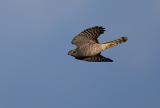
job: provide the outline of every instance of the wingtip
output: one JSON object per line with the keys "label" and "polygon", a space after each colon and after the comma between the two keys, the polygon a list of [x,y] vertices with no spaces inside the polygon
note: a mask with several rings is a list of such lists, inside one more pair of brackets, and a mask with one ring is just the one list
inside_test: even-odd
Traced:
{"label": "wingtip", "polygon": [[128,41],[128,37],[122,37],[120,38],[124,41],[122,42],[127,42]]}
{"label": "wingtip", "polygon": [[110,59],[106,62],[115,62],[111,59]]}
{"label": "wingtip", "polygon": [[104,29],[106,28],[102,26],[98,26],[99,28]]}

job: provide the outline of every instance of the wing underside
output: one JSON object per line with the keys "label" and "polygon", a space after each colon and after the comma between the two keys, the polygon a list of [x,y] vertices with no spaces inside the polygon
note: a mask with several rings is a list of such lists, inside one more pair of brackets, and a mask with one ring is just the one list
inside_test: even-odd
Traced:
{"label": "wing underside", "polygon": [[114,61],[109,58],[107,58],[99,54],[95,56],[85,57],[76,57],[76,59],[82,60],[90,62],[112,62]]}

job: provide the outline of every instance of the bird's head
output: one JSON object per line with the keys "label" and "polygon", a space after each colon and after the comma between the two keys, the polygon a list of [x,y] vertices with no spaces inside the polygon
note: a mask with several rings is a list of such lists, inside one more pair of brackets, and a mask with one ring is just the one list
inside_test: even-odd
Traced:
{"label": "bird's head", "polygon": [[77,53],[77,51],[75,50],[70,50],[68,53],[68,55],[74,56],[75,57]]}

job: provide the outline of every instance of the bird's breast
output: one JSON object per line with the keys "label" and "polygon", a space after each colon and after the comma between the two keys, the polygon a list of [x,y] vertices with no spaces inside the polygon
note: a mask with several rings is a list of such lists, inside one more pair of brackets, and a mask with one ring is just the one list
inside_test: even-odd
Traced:
{"label": "bird's breast", "polygon": [[91,44],[87,43],[89,44],[85,44],[81,46],[77,49],[78,55],[83,57],[88,56],[92,56],[96,55],[102,51],[101,46],[100,44]]}

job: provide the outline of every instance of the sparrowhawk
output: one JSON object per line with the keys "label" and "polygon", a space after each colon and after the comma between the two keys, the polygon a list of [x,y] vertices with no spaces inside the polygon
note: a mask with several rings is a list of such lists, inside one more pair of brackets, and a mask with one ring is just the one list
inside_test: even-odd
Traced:
{"label": "sparrowhawk", "polygon": [[82,60],[92,62],[112,62],[114,61],[109,58],[107,58],[101,55],[101,52],[107,49],[111,48],[127,41],[129,39],[126,37],[122,37],[118,39],[108,42],[100,44],[101,43],[99,43],[97,38],[102,34],[105,32],[105,28],[104,28],[101,26],[96,26],[94,27],[93,27],[86,29],[73,38],[74,39],[70,42],[73,44],[77,46],[77,48],[73,50],[70,50],[68,53],[68,55],[70,55],[74,57],[79,60]]}

